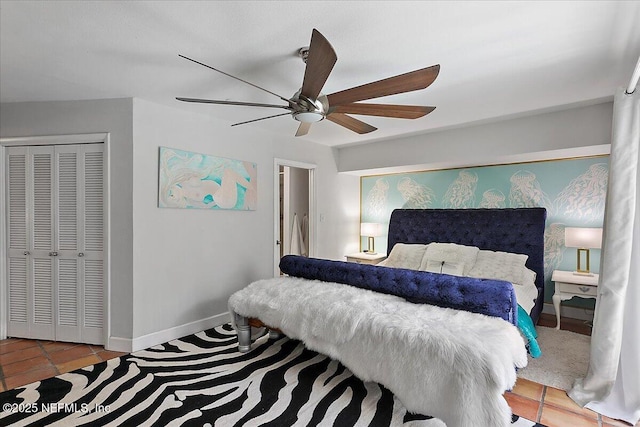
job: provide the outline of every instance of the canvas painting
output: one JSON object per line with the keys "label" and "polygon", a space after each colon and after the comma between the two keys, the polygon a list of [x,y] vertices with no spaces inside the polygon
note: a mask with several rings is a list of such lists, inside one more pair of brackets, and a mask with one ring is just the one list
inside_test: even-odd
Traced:
{"label": "canvas painting", "polygon": [[257,209],[257,164],[250,162],[237,160],[163,147],[160,147],[159,176],[159,189],[158,206],[162,208],[252,210]]}

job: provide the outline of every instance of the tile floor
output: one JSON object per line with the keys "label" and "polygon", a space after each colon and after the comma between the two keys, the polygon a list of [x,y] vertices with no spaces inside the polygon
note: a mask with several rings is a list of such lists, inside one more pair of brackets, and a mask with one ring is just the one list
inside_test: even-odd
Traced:
{"label": "tile floor", "polygon": [[[535,421],[550,427],[630,427],[630,424],[608,418],[590,410],[582,408],[570,399],[564,390],[557,389],[523,379],[518,379],[513,391],[505,393],[505,397],[513,412],[528,419]],[[591,326],[582,321],[562,317],[561,328],[586,335],[591,335]],[[543,313],[537,325],[548,327],[555,327],[556,323],[555,316]],[[640,427],[640,422],[635,426]]]}
{"label": "tile floor", "polygon": [[118,352],[108,351],[99,346],[62,342],[10,338],[0,341],[0,392],[68,372],[126,354]]}
{"label": "tile floor", "polygon": [[[0,340],[0,392],[54,376],[123,355],[123,353],[108,351],[99,346],[58,342],[9,338],[5,340]],[[550,427],[629,427],[629,424],[604,417],[590,410],[581,408],[570,399],[564,391],[526,380],[520,378],[513,390],[504,394],[514,413]],[[587,335],[591,333],[590,326],[580,321],[562,318],[562,328]],[[543,314],[538,325],[551,327],[555,327],[555,316]],[[640,423],[635,426],[640,427]]]}

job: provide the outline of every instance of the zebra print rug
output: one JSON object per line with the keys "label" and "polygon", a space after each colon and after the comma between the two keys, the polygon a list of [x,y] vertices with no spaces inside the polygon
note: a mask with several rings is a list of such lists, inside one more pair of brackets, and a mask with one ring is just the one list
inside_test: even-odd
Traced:
{"label": "zebra print rug", "polygon": [[[306,349],[300,342],[286,338],[271,340],[264,336],[255,341],[250,353],[238,353],[236,334],[229,323],[200,333],[15,389],[0,393],[3,408],[0,414],[0,425],[25,426],[81,426],[255,426],[370,426],[441,427],[445,424],[436,418],[408,413],[390,391],[376,383],[365,383],[353,376],[348,369],[328,357]],[[514,415],[513,427],[545,427]]]}

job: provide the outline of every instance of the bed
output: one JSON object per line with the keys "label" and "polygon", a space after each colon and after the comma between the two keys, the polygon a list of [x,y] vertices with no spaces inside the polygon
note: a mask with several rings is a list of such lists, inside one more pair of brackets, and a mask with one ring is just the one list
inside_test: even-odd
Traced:
{"label": "bed", "polygon": [[[268,325],[271,329],[304,342],[306,346],[340,361],[364,381],[375,381],[390,389],[409,411],[436,416],[450,427],[472,425],[509,425],[511,412],[502,394],[516,383],[516,368],[527,366],[526,344],[516,326],[526,317],[532,325],[536,323],[542,309],[544,290],[544,226],[547,212],[542,208],[516,209],[398,209],[393,211],[389,222],[388,245],[389,260],[402,248],[440,248],[444,245],[474,247],[480,251],[519,254],[530,272],[536,298],[525,311],[519,306],[514,284],[502,280],[468,276],[469,270],[462,276],[386,265],[376,266],[300,257],[283,257],[280,267],[288,276],[257,281],[231,296],[229,304],[238,333],[240,351],[250,351],[250,326]],[[443,273],[452,272],[446,268],[443,260],[439,267]],[[456,263],[449,263],[448,268],[462,268]]]}

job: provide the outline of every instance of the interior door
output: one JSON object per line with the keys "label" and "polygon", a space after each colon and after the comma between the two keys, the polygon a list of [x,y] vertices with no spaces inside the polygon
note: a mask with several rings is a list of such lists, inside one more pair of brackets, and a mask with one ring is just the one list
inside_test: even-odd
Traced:
{"label": "interior door", "polygon": [[[274,276],[280,276],[279,262],[282,256],[291,252],[291,240],[294,236],[293,227],[294,217],[297,217],[297,221],[300,226],[300,230],[306,237],[305,243],[306,255],[315,257],[315,183],[314,178],[316,165],[280,159],[275,159],[275,165],[274,169],[275,175],[274,188],[275,195],[274,208]],[[304,191],[299,190],[304,186]],[[305,219],[304,213],[308,213]]]}
{"label": "interior door", "polygon": [[8,336],[81,342],[102,344],[103,302],[103,144],[76,145],[9,147],[7,151],[7,167],[8,293]]}

